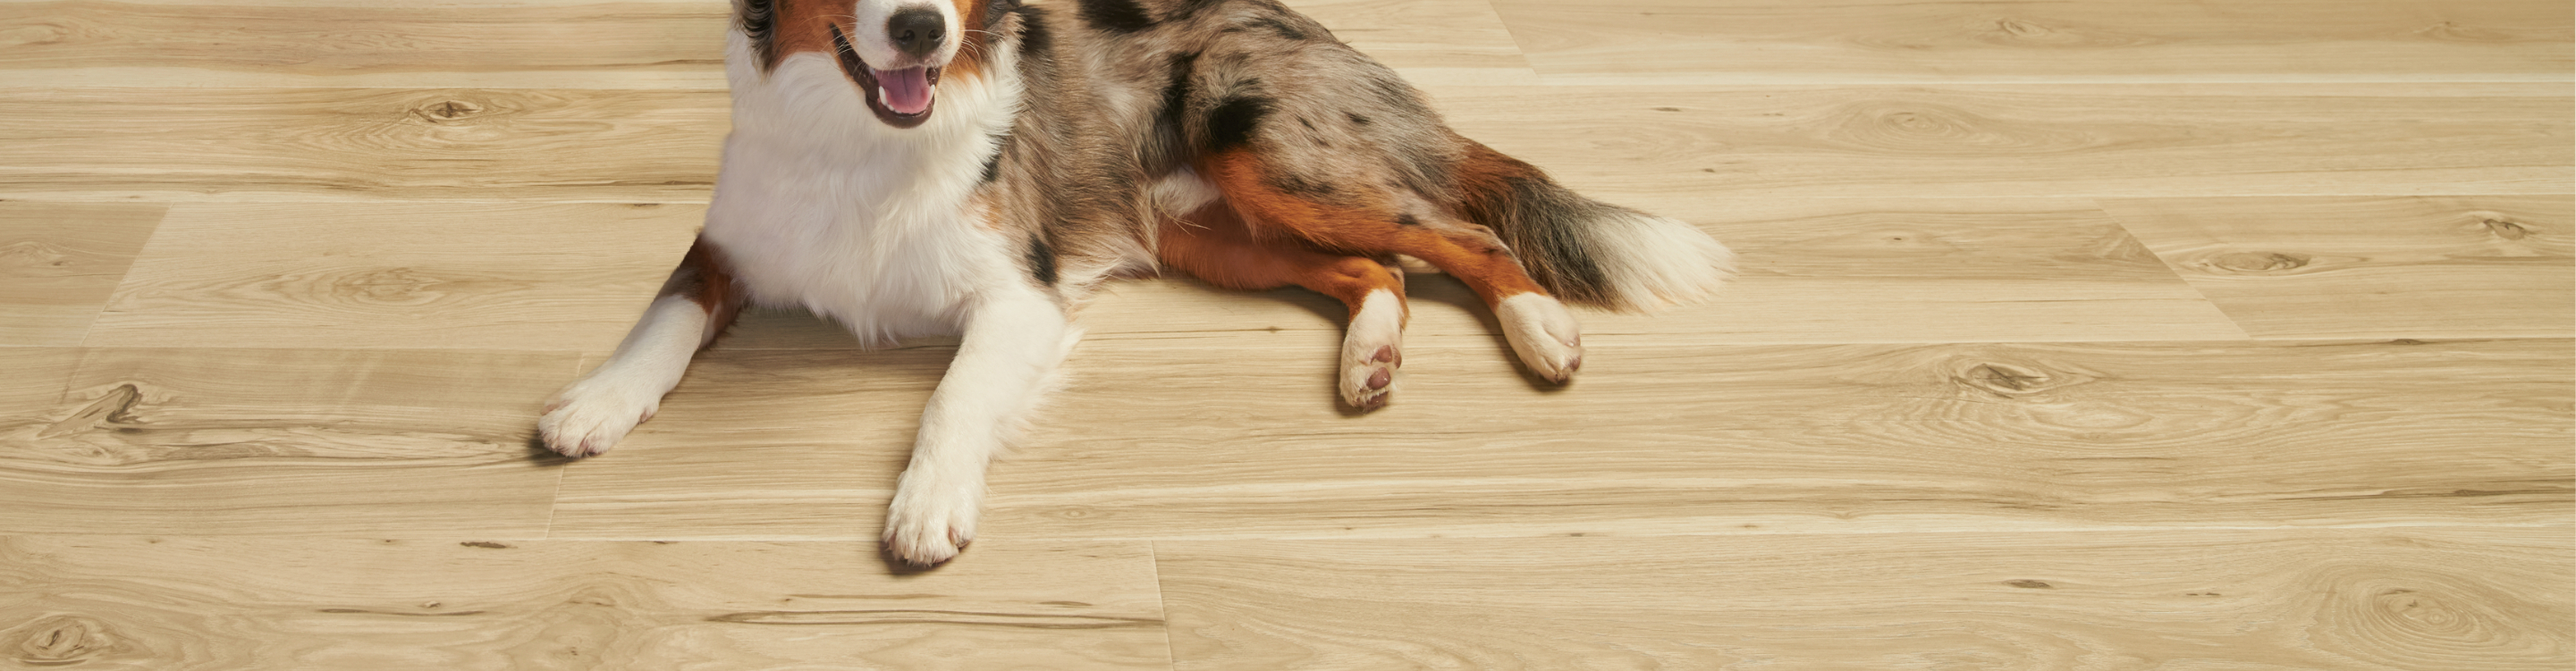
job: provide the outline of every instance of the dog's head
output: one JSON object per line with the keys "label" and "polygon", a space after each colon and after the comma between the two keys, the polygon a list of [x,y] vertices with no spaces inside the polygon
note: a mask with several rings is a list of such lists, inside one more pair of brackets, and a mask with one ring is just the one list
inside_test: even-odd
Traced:
{"label": "dog's head", "polygon": [[879,121],[899,129],[923,125],[936,112],[938,84],[945,78],[978,76],[984,59],[994,46],[995,20],[1020,4],[1016,0],[736,0],[741,27],[757,42],[768,67],[794,53],[815,52],[835,59]]}

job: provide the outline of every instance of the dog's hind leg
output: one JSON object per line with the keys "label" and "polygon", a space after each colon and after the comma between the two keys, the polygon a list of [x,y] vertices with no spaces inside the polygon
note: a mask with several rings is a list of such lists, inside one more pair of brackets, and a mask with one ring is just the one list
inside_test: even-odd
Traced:
{"label": "dog's hind leg", "polygon": [[588,457],[607,451],[638,424],[656,413],[660,399],[678,383],[695,352],[709,344],[733,321],[744,301],[715,247],[701,239],[691,248],[644,315],[605,363],[562,391],[550,403],[537,425],[545,446],[569,457]]}
{"label": "dog's hind leg", "polygon": [[1236,149],[1203,158],[1199,169],[1246,219],[1257,236],[1271,230],[1308,241],[1323,248],[1365,255],[1402,254],[1433,264],[1477,292],[1495,312],[1515,353],[1535,374],[1557,383],[1568,382],[1582,362],[1579,328],[1571,314],[1544,287],[1530,277],[1512,251],[1487,227],[1457,219],[1427,202],[1408,202],[1403,194],[1344,187],[1327,196],[1291,192],[1278,186],[1283,182],[1257,153]]}
{"label": "dog's hind leg", "polygon": [[1063,308],[1032,286],[1015,285],[994,289],[970,302],[964,317],[962,341],[949,369],[934,391],[924,411],[912,455],[890,503],[882,538],[887,553],[913,565],[932,566],[947,561],[973,540],[985,490],[987,467],[1026,421],[1043,396],[1053,372],[1078,336]]}
{"label": "dog's hind leg", "polygon": [[1393,388],[1394,375],[1401,362],[1402,334],[1408,314],[1401,274],[1372,259],[1316,251],[1293,239],[1257,239],[1228,205],[1215,202],[1180,220],[1165,220],[1159,233],[1157,255],[1163,263],[1221,287],[1249,290],[1269,289],[1294,284],[1337,298],[1348,306],[1350,317],[1340,358],[1339,390],[1344,401],[1354,408],[1365,410],[1384,406]]}

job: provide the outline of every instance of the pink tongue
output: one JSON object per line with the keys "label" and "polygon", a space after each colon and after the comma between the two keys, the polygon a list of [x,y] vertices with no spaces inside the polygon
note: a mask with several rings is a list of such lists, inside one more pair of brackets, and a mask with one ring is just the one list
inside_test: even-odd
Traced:
{"label": "pink tongue", "polygon": [[928,110],[932,102],[932,90],[928,81],[926,68],[916,67],[890,71],[880,70],[872,73],[881,87],[881,102],[893,112],[906,115],[920,114]]}

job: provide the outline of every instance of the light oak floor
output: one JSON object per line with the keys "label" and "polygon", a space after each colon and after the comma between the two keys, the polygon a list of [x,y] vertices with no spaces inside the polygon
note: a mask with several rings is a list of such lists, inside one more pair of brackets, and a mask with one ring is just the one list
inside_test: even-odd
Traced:
{"label": "light oak floor", "polygon": [[1088,308],[1068,387],[1032,439],[996,469],[980,542],[950,567],[896,572],[874,554],[881,510],[953,339],[869,352],[803,313],[754,312],[618,451],[573,464],[529,447],[543,400],[612,350],[699,225],[728,117],[719,60],[724,1],[0,0],[0,669],[2257,669],[2564,670],[2576,665],[2576,78],[2566,0],[1986,1],[1956,0],[1301,0],[1294,3],[1423,86],[1456,127],[1602,198],[1692,221],[1743,254],[1742,278],[1715,302],[1652,316],[1585,314],[1589,367],[1568,389],[1534,383],[1455,281],[1419,275],[1405,378],[1391,408],[1360,417],[1336,409],[1331,387],[1341,308],[1306,292],[1227,293],[1178,278],[1121,281]]}

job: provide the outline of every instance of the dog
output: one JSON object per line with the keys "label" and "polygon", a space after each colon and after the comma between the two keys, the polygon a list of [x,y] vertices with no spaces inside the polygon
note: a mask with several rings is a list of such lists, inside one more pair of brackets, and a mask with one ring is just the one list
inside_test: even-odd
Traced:
{"label": "dog", "polygon": [[974,538],[989,463],[1024,425],[1078,334],[1069,315],[1109,277],[1170,268],[1226,289],[1302,286],[1340,299],[1351,311],[1339,362],[1339,400],[1363,411],[1387,404],[1402,359],[1403,267],[1420,261],[1465,283],[1494,311],[1512,351],[1536,375],[1562,385],[1583,364],[1578,324],[1562,301],[1624,311],[1703,299],[1731,273],[1731,251],[1688,224],[1575,195],[1532,166],[1453,133],[1414,88],[1310,19],[1270,0],[737,0],[726,46],[733,121],[704,229],[612,357],[554,398],[537,424],[544,445],[571,458],[600,455],[655,412],[697,351],[713,343],[745,304],[803,308],[842,324],[869,345],[928,335],[960,335],[954,362],[931,396],[883,525],[884,551],[900,561],[928,567],[951,559]]}

